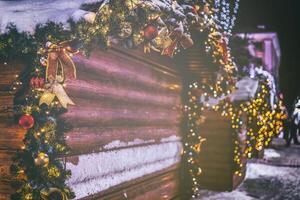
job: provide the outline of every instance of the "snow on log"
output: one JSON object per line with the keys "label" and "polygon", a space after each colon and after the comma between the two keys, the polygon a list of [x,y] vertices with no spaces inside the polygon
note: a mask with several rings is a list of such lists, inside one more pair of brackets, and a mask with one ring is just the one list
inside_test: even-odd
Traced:
{"label": "snow on log", "polygon": [[68,183],[75,191],[77,199],[94,194],[126,181],[130,181],[148,174],[156,172],[172,166],[180,161],[180,155],[182,148],[180,142],[172,142],[168,143],[158,144],[153,145],[130,148],[105,152],[96,153],[78,156],[78,162],[74,164],[70,162],[67,163],[67,168],[72,171],[72,176]]}

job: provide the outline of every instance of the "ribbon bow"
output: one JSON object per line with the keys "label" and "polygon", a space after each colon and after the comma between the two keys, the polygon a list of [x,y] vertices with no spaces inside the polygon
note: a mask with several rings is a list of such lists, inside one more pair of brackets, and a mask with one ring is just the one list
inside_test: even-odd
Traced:
{"label": "ribbon bow", "polygon": [[62,42],[58,44],[46,43],[47,48],[46,53],[47,51],[47,56],[46,77],[46,81],[55,80],[57,75],[60,74],[64,79],[69,78],[76,78],[76,68],[74,63],[70,55],[77,53],[77,52],[72,49],[68,44],[67,42]]}
{"label": "ribbon bow", "polygon": [[191,48],[189,47],[193,46],[193,41],[190,36],[184,33],[184,29],[182,23],[180,23],[178,27],[173,30],[174,31],[170,33],[169,37],[174,39],[173,40],[172,43],[167,47],[163,49],[162,54],[162,55],[166,55],[172,57],[173,57],[175,50],[176,46],[177,48],[178,42],[184,49]]}
{"label": "ribbon bow", "polygon": [[67,104],[75,105],[73,101],[69,97],[64,89],[63,82],[67,79],[71,79],[76,78],[76,68],[74,63],[70,55],[77,52],[70,47],[67,42],[62,42],[58,44],[53,44],[49,42],[46,45],[47,48],[41,52],[47,54],[46,65],[46,81],[49,82],[45,85],[45,89],[46,88],[39,101],[39,105],[44,104],[49,105],[53,102],[56,96],[62,107],[67,108]]}

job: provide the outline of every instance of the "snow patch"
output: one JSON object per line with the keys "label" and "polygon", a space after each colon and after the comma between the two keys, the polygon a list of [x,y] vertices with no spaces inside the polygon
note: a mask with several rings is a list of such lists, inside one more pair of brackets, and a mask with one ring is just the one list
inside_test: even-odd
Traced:
{"label": "snow patch", "polygon": [[169,142],[176,141],[180,141],[180,137],[176,136],[177,135],[173,135],[171,136],[166,138],[162,138],[161,141],[162,142]]}
{"label": "snow patch", "polygon": [[265,149],[264,152],[264,159],[279,158],[280,156],[280,154],[275,151],[277,150],[271,149]]}
{"label": "snow patch", "polygon": [[271,177],[284,176],[288,174],[289,172],[288,170],[284,170],[284,167],[279,168],[274,166],[271,166],[263,164],[251,163],[249,163],[248,162],[247,167],[246,179],[255,179],[264,176]]}
{"label": "snow patch", "polygon": [[[213,192],[209,192],[204,196],[208,196],[210,197],[206,197],[198,199],[199,200],[206,200],[204,199],[211,200],[253,200],[253,197],[249,197],[245,192],[236,190],[237,191],[227,192],[223,192],[219,193]],[[200,195],[201,197],[201,194]]]}
{"label": "snow patch", "polygon": [[72,171],[72,175],[67,184],[72,188],[76,194],[76,198],[80,199],[81,198],[104,190],[121,183],[135,179],[139,177],[159,171],[169,167],[181,161],[180,160],[182,147],[180,140],[177,142],[172,142],[135,147],[90,154],[84,155],[80,155],[79,158],[78,164],[67,163],[66,167]]}
{"label": "snow patch", "polygon": [[130,146],[145,144],[147,144],[155,142],[155,140],[154,139],[150,140],[144,140],[137,138],[132,141],[128,142],[124,142],[119,140],[112,141],[111,143],[105,145],[103,148],[107,150],[115,148],[120,148]]}
{"label": "snow patch", "polygon": [[89,12],[80,9],[80,5],[88,3],[102,2],[102,0],[74,0],[70,1],[52,0],[24,0],[20,1],[0,1],[0,32],[5,32],[8,25],[11,23],[15,24],[19,31],[21,32],[23,31],[33,33],[35,28],[37,24],[43,24],[48,21],[52,21],[58,23],[62,23],[66,25],[66,29],[68,27],[67,23],[68,19],[72,18],[76,21],[83,17],[83,16]]}

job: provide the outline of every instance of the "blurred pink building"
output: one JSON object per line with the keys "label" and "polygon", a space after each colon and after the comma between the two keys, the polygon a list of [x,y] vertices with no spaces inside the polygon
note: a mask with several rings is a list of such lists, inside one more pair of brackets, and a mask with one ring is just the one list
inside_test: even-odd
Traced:
{"label": "blurred pink building", "polygon": [[257,58],[261,59],[264,66],[265,70],[271,73],[278,82],[279,71],[281,52],[278,37],[276,33],[272,32],[269,32],[265,33],[244,33],[236,34],[241,37],[249,40],[249,46],[248,46],[250,54],[255,58]]}

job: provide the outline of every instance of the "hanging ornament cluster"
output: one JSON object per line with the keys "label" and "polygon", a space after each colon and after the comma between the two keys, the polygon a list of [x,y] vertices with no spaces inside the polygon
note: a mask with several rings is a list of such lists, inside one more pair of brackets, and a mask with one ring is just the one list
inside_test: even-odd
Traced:
{"label": "hanging ornament cluster", "polygon": [[93,15],[94,19],[90,19],[91,14],[89,12],[86,17],[88,21],[98,25],[96,26],[91,26],[87,28],[88,31],[86,35],[83,39],[86,42],[92,35],[99,34],[102,39],[105,40],[107,45],[112,41],[124,44],[125,47],[132,48],[143,44],[145,53],[156,51],[171,57],[182,48],[188,48],[193,45],[193,41],[188,30],[188,25],[186,20],[184,11],[180,5],[175,1],[166,1],[162,3],[159,3],[155,1],[136,1],[126,0],[124,1],[108,1],[99,8],[98,12]]}

